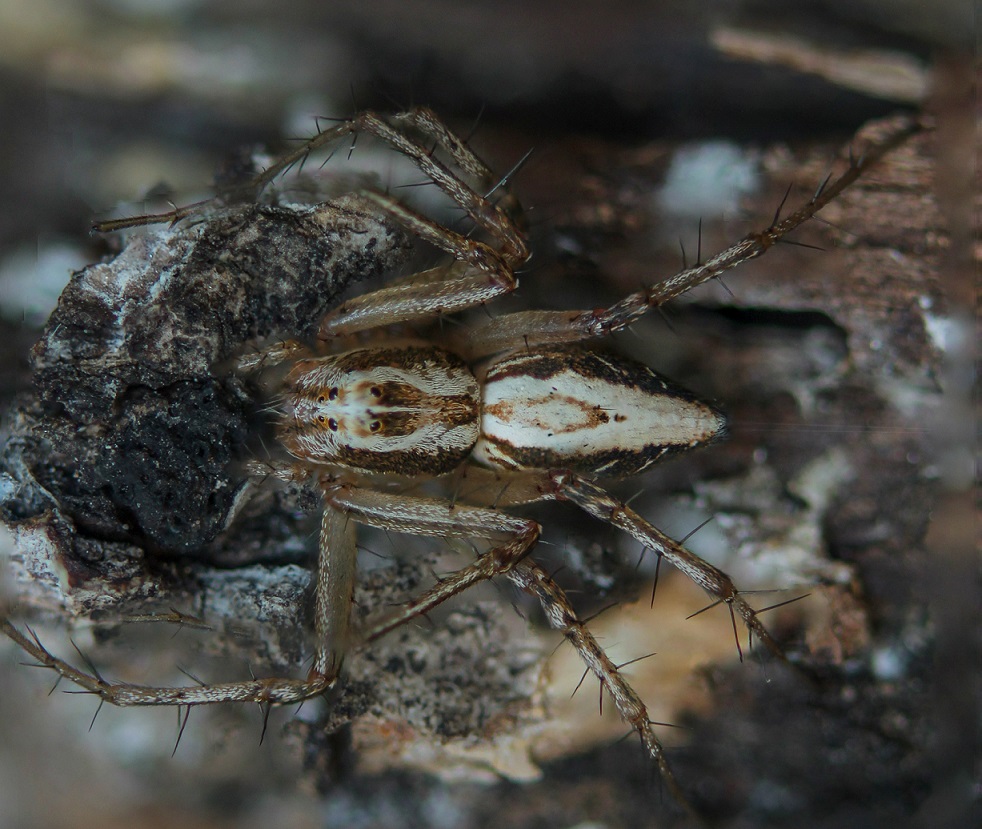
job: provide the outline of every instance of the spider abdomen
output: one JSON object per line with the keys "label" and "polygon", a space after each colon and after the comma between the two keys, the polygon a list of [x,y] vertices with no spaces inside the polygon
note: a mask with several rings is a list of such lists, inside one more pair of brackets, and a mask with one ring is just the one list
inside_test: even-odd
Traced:
{"label": "spider abdomen", "polygon": [[438,475],[452,470],[468,456],[479,434],[479,384],[465,363],[458,356],[436,347],[406,346],[358,349],[340,354],[296,361],[286,380],[280,437],[290,454],[313,463],[336,464],[364,471],[413,475]]}
{"label": "spider abdomen", "polygon": [[592,475],[627,476],[637,474],[671,453],[686,450],[715,439],[726,429],[723,413],[636,361],[610,354],[602,354],[580,348],[557,348],[545,350],[516,352],[493,364],[487,372],[483,387],[481,433],[473,456],[484,464],[513,469],[567,468]]}

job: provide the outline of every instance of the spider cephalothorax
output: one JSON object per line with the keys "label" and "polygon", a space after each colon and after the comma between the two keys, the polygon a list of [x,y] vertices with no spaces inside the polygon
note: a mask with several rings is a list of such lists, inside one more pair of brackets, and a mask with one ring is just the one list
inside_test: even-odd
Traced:
{"label": "spider cephalothorax", "polygon": [[[248,375],[277,368],[284,374],[277,389],[278,435],[288,460],[257,464],[261,472],[311,483],[324,497],[314,606],[315,652],[311,670],[305,679],[273,678],[166,688],[110,683],[58,659],[3,619],[3,631],[43,664],[108,702],[120,705],[186,705],[238,701],[287,704],[318,695],[337,683],[345,654],[424,614],[475,583],[501,574],[539,601],[550,624],[567,638],[638,735],[674,792],[678,791],[644,705],[554,581],[529,555],[540,533],[536,521],[507,512],[507,507],[547,500],[566,501],[621,530],[676,567],[743,621],[751,634],[777,654],[778,647],[728,576],[680,545],[605,491],[597,479],[639,474],[664,457],[714,440],[726,426],[719,411],[638,363],[584,344],[624,329],[652,309],[762,253],[821,209],[883,154],[919,127],[906,121],[796,211],[711,258],[605,308],[583,311],[531,311],[503,315],[424,342],[408,342],[390,328],[479,306],[516,289],[516,272],[529,258],[519,205],[502,181],[428,110],[418,109],[384,119],[369,112],[322,132],[249,183],[254,192],[317,148],[357,131],[369,132],[407,157],[472,219],[477,233],[468,236],[443,226],[384,192],[360,193],[357,203],[452,256],[451,262],[346,301],[322,318],[316,349],[289,339],[238,358],[235,371]],[[357,524],[421,536],[483,540],[476,559],[409,602],[355,629],[352,619]],[[417,494],[418,480],[453,479],[453,490],[444,497]],[[135,221],[178,221],[193,213],[192,208]],[[424,144],[433,142],[446,163]]]}
{"label": "spider cephalothorax", "polygon": [[437,347],[416,347],[360,349],[332,356],[297,360],[284,383],[284,411],[279,433],[284,446],[296,458],[314,463],[335,464],[371,472],[438,475],[454,470],[467,456],[478,438],[480,402],[478,382],[462,360],[455,355]]}

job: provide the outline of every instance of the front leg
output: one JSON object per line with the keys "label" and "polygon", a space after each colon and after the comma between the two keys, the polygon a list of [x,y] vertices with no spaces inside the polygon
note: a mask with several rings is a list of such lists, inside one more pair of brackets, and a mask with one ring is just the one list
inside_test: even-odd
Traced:
{"label": "front leg", "polygon": [[[315,596],[317,645],[313,665],[306,679],[280,678],[276,677],[224,683],[201,683],[189,686],[171,687],[115,683],[107,680],[89,663],[85,671],[50,653],[30,629],[26,635],[0,615],[0,630],[42,665],[106,702],[119,706],[191,706],[232,702],[256,702],[264,705],[296,703],[323,693],[336,684],[344,654],[350,643],[349,628],[351,598],[355,573],[356,551],[353,528],[345,515],[326,508],[322,520]],[[272,475],[282,480],[299,481],[310,476],[294,464],[250,464],[250,472],[255,475]]]}
{"label": "front leg", "polygon": [[480,260],[480,265],[470,261],[458,261],[443,267],[428,270],[375,291],[351,298],[325,315],[321,322],[318,336],[322,341],[382,326],[415,321],[436,315],[456,312],[480,305],[515,290],[517,281],[510,268],[488,247],[478,242],[462,241],[475,249],[473,260]]}
{"label": "front leg", "polygon": [[305,345],[293,340],[283,340],[258,350],[242,355],[235,360],[233,369],[236,373],[244,375],[252,374],[288,362],[313,356],[311,351]]}
{"label": "front leg", "polygon": [[272,678],[177,687],[148,686],[111,682],[105,679],[90,665],[88,671],[83,671],[50,653],[29,628],[27,636],[11,624],[7,618],[0,616],[0,630],[36,660],[38,665],[51,669],[61,677],[68,679],[83,690],[117,706],[190,706],[231,702],[254,702],[262,704],[282,704],[299,702],[322,693],[333,685],[335,678],[314,673],[307,679]]}

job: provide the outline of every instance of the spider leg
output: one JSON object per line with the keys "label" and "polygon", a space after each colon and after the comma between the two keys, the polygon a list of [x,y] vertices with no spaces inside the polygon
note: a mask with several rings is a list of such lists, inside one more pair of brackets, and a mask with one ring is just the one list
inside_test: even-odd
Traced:
{"label": "spider leg", "polygon": [[429,150],[392,125],[405,125],[433,138],[462,170],[489,188],[495,183],[491,170],[429,110],[422,108],[391,116],[391,123],[368,111],[311,139],[307,144],[277,162],[262,175],[268,181],[314,149],[349,132],[364,131],[380,139],[410,159],[490,236],[491,245],[448,229],[384,193],[369,191],[361,195],[419,238],[452,255],[456,261],[448,267],[424,272],[416,277],[349,300],[323,317],[318,338],[329,339],[389,324],[405,322],[440,313],[450,313],[483,304],[518,287],[513,269],[527,260],[529,254],[525,236],[516,217],[517,207],[502,208],[483,196],[433,156]]}
{"label": "spider leg", "polygon": [[512,269],[491,246],[448,230],[383,194],[366,193],[362,196],[373,201],[416,235],[452,253],[457,261],[444,268],[432,269],[407,280],[349,299],[322,318],[318,337],[324,340],[394,323],[407,322],[440,313],[450,313],[479,305],[516,289],[517,281]]}
{"label": "spider leg", "polygon": [[[367,643],[430,611],[448,599],[477,583],[508,571],[528,553],[538,539],[540,528],[534,521],[486,508],[451,503],[445,500],[383,492],[346,485],[324,484],[326,508],[345,514],[355,522],[412,535],[466,538],[503,538],[474,562],[462,568],[407,604],[365,626],[357,636],[358,644]],[[329,606],[323,612],[332,612]]]}
{"label": "spider leg", "polygon": [[662,778],[674,799],[686,810],[691,811],[691,807],[682,793],[665,755],[664,750],[653,729],[653,725],[644,702],[627,681],[616,665],[612,662],[584,622],[578,618],[563,590],[540,566],[529,558],[525,558],[505,574],[513,583],[539,601],[550,625],[564,636],[611,697],[620,715],[638,734],[646,750],[658,766]]}
{"label": "spider leg", "polygon": [[751,637],[763,642],[770,651],[780,659],[785,660],[783,651],[758,618],[758,614],[744,599],[727,574],[688,550],[653,526],[627,505],[614,498],[598,485],[587,479],[568,471],[548,472],[554,491],[553,497],[572,502],[589,514],[626,532],[677,568],[718,602],[725,604],[742,619]]}
{"label": "spider leg", "polygon": [[647,289],[633,293],[607,308],[577,311],[533,311],[510,314],[490,320],[468,332],[466,341],[458,344],[460,351],[471,359],[490,355],[512,348],[579,341],[608,335],[628,327],[649,311],[749,260],[759,257],[832,201],[885,155],[926,126],[918,117],[904,117],[894,122],[890,132],[874,141],[864,153],[858,156],[850,154],[849,166],[839,176],[824,183],[809,200],[783,219],[776,217],[769,227],[752,233],[706,261],[684,269],[668,279]]}
{"label": "spider leg", "polygon": [[113,219],[97,222],[93,226],[95,231],[103,233],[112,232],[132,227],[161,223],[174,223],[219,202],[229,203],[254,200],[271,181],[294,166],[302,162],[315,150],[358,130],[360,125],[358,119],[353,119],[319,132],[293,150],[279,157],[267,168],[245,182],[236,186],[226,187],[217,196],[188,205],[177,207],[168,212]]}
{"label": "spider leg", "polygon": [[335,677],[339,674],[344,657],[351,644],[351,613],[356,572],[357,554],[354,522],[344,513],[325,505],[322,517],[314,602],[316,646],[312,675]]}
{"label": "spider leg", "polygon": [[[524,262],[528,257],[528,248],[524,235],[515,222],[504,211],[475,190],[433,156],[429,150],[397,130],[374,113],[366,112],[356,117],[361,129],[385,141],[398,151],[412,160],[428,178],[436,184],[478,224],[495,239],[503,260],[513,265]],[[440,123],[433,114],[418,110],[392,117],[395,122],[407,122],[435,136],[438,140],[464,170],[475,174],[486,184],[491,182],[490,170],[458,139],[451,139],[449,130]]]}
{"label": "spider leg", "polygon": [[[451,157],[459,167],[474,178],[484,191],[484,198],[488,198],[493,191],[501,192],[497,205],[511,221],[513,225],[524,228],[524,217],[520,203],[510,192],[506,186],[512,173],[503,178],[494,173],[482,159],[430,109],[425,107],[418,107],[395,115],[390,119],[396,123],[404,123],[433,138]],[[521,160],[517,166],[521,166],[525,159]]]}
{"label": "spider leg", "polygon": [[[502,257],[510,263],[524,262],[529,255],[524,235],[510,216],[502,209],[477,192],[436,158],[428,149],[373,112],[365,111],[352,118],[318,134],[294,150],[280,158],[250,183],[258,193],[264,186],[315,150],[348,134],[363,132],[377,137],[408,158],[432,181],[498,242]],[[390,120],[397,124],[409,124],[425,134],[431,134],[464,171],[473,175],[486,185],[492,183],[493,175],[484,163],[457,138],[429,110],[419,109],[391,116]]]}
{"label": "spider leg", "polygon": [[471,466],[462,473],[460,491],[471,502],[508,506],[532,503],[541,500],[563,500],[572,502],[589,514],[624,531],[681,571],[691,580],[705,590],[716,602],[725,604],[742,619],[751,635],[764,643],[772,653],[783,660],[784,653],[759,620],[758,614],[741,595],[728,575],[696,555],[649,523],[630,507],[614,498],[601,487],[587,478],[565,470],[545,472],[510,472]]}
{"label": "spider leg", "polygon": [[105,701],[118,706],[170,706],[212,704],[228,702],[287,703],[298,702],[324,692],[334,683],[334,677],[313,676],[306,680],[276,678],[176,687],[158,687],[109,682],[93,671],[88,673],[53,655],[44,647],[36,636],[26,636],[5,618],[0,616],[0,630],[34,658],[40,666],[48,668],[77,685],[85,692],[98,696]]}
{"label": "spider leg", "polygon": [[290,361],[304,358],[312,355],[309,349],[299,342],[292,340],[284,340],[255,351],[242,355],[235,362],[233,370],[240,374],[249,374]]}
{"label": "spider leg", "polygon": [[[298,702],[323,693],[335,684],[349,642],[350,613],[357,555],[353,525],[342,512],[326,508],[322,517],[315,597],[315,627],[317,643],[313,666],[306,679],[271,678],[221,683],[209,683],[180,687],[147,686],[108,682],[93,669],[86,672],[51,654],[35,636],[26,637],[4,617],[0,617],[0,630],[17,643],[39,663],[107,702],[120,706],[186,706],[232,702],[256,702],[262,704],[281,704]],[[286,480],[298,478],[293,465],[270,465],[271,473]]]}
{"label": "spider leg", "polygon": [[482,187],[491,187],[496,183],[497,177],[490,167],[428,107],[416,107],[393,115],[390,119],[393,123],[404,124],[435,140],[451,157],[460,168],[475,178]]}
{"label": "spider leg", "polygon": [[[362,129],[389,143],[394,149],[407,156],[490,236],[491,243],[482,242],[448,229],[385,193],[369,191],[362,195],[417,237],[452,255],[456,261],[448,267],[433,269],[347,301],[323,317],[319,333],[320,339],[329,339],[380,326],[409,321],[440,313],[449,313],[473,307],[515,290],[518,284],[513,270],[528,259],[527,241],[519,225],[517,206],[500,207],[481,195],[446,167],[421,145],[372,113],[363,113],[356,120]],[[494,176],[488,167],[429,110],[417,109],[391,117],[391,121],[433,137],[462,170],[490,188]],[[512,204],[505,187],[503,203]]]}
{"label": "spider leg", "polygon": [[109,232],[133,226],[177,221],[219,200],[229,202],[255,199],[269,183],[305,159],[313,152],[348,135],[363,132],[377,137],[408,158],[494,239],[501,258],[513,267],[528,259],[528,246],[518,218],[520,212],[514,199],[504,198],[501,207],[476,191],[417,141],[399,131],[393,124],[408,125],[424,135],[431,135],[464,172],[474,177],[486,188],[495,184],[493,172],[429,110],[421,108],[391,116],[391,122],[368,110],[319,133],[278,158],[267,168],[239,187],[225,190],[214,198],[163,213],[97,222],[94,228],[100,232]]}
{"label": "spider leg", "polygon": [[[620,715],[639,735],[646,750],[658,766],[663,779],[677,802],[688,808],[656,735],[645,704],[601,647],[585,623],[578,618],[565,592],[541,567],[525,554],[538,537],[538,526],[533,522],[489,509],[433,502],[445,515],[446,527],[465,535],[474,535],[474,524],[463,517],[482,516],[485,532],[495,525],[512,528],[515,553],[507,556],[503,566],[494,563],[493,556],[500,555],[495,550],[449,576],[410,604],[364,628],[361,635],[365,643],[372,641],[482,579],[502,573],[518,587],[538,600],[550,625],[569,641],[585,664],[611,696]],[[497,506],[517,505],[557,497],[555,485],[547,474],[535,472],[506,472],[469,465],[459,479],[459,495],[466,499]],[[365,491],[358,498],[376,500],[381,493]],[[449,534],[441,527],[434,525],[441,535]],[[406,529],[407,524],[401,521],[397,529]],[[363,521],[368,515],[359,515],[358,520]]]}

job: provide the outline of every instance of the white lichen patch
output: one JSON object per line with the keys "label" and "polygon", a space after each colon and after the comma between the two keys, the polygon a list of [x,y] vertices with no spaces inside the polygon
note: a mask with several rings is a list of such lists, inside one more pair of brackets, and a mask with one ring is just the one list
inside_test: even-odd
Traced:
{"label": "white lichen patch", "polygon": [[662,186],[655,194],[655,205],[662,214],[687,219],[736,213],[744,197],[753,193],[760,187],[761,179],[757,156],[728,141],[715,140],[695,143],[680,148],[674,155]]}
{"label": "white lichen patch", "polygon": [[87,257],[78,246],[60,242],[42,240],[35,246],[22,246],[8,253],[0,262],[0,314],[10,322],[23,323],[31,327],[40,327],[48,318],[73,271],[83,268],[87,263]]}
{"label": "white lichen patch", "polygon": [[736,486],[732,481],[698,483],[695,488],[700,506],[714,516],[714,523],[721,528],[727,555],[720,563],[747,589],[789,589],[819,582],[844,583],[851,578],[851,569],[846,565],[829,559],[824,548],[823,535],[823,519],[835,495],[854,475],[845,451],[833,450],[817,458],[788,483],[787,491],[801,499],[798,505],[789,501],[772,469],[762,463],[752,467],[748,475]]}

